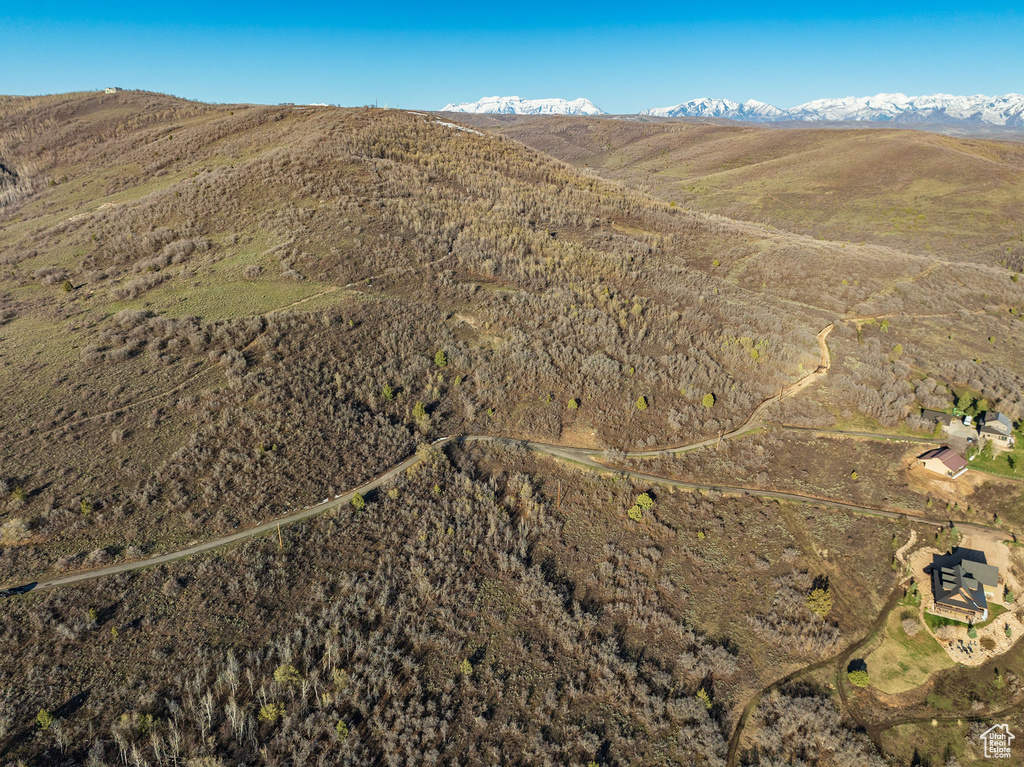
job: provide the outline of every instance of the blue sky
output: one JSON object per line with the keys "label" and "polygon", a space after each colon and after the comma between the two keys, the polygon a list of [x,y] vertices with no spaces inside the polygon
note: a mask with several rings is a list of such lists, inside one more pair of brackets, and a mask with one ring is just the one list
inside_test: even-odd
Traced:
{"label": "blue sky", "polygon": [[1005,2],[860,3],[854,8],[822,8],[822,4],[731,3],[727,8],[678,2],[557,4],[525,0],[517,3],[457,2],[442,3],[198,2],[61,2],[0,0],[0,28],[4,41],[0,93],[31,94],[95,89],[109,85],[165,92],[184,97],[219,102],[385,104],[414,108],[439,108],[449,101],[471,101],[486,95],[586,97],[608,112],[631,112],[705,96],[763,100],[784,108],[816,98],[901,91],[910,95],[939,92],[999,94],[1024,91],[1024,12]]}

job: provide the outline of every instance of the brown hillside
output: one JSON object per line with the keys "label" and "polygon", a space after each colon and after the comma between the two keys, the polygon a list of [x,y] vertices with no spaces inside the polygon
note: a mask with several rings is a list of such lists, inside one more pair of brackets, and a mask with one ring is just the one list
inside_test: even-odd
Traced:
{"label": "brown hillside", "polygon": [[[148,546],[217,532],[355,483],[411,451],[417,439],[463,430],[560,439],[563,428],[594,430],[605,445],[650,444],[662,438],[669,414],[680,434],[715,433],[816,360],[814,338],[826,316],[885,284],[875,276],[850,293],[827,289],[818,307],[728,281],[726,270],[744,256],[807,262],[832,258],[821,245],[793,248],[781,238],[696,216],[577,171],[508,140],[453,130],[420,115],[385,110],[198,105],[157,95],[128,93],[10,100],[4,105],[3,162],[19,176],[17,192],[4,208],[0,235],[4,482],[28,495],[11,509],[6,570],[31,570],[33,557],[78,565],[109,542],[134,539]],[[708,414],[699,402],[706,392],[717,391],[721,409]],[[877,274],[913,272],[918,265],[880,264]],[[753,360],[739,339],[761,345],[761,359]],[[634,405],[642,395],[653,404],[643,419]],[[67,515],[84,502],[96,512]]]}
{"label": "brown hillside", "polygon": [[[777,423],[898,431],[922,439],[918,409],[974,397],[1017,417],[1024,415],[1023,286],[1002,266],[871,244],[830,241],[696,210],[566,163],[510,137],[445,125],[434,116],[393,110],[202,104],[138,92],[0,99],[0,587],[132,562],[135,569],[0,598],[0,763],[7,764],[165,765],[686,764],[724,767],[741,711],[774,679],[834,655],[863,636],[902,592],[892,552],[908,539],[911,522],[820,504],[822,497],[901,508],[930,522],[913,525],[922,542],[956,513],[900,482],[903,445],[794,431]],[[739,764],[803,760],[809,730],[820,765],[878,767],[884,762],[827,688],[846,664],[834,658],[812,678],[768,692],[737,740]],[[1008,683],[943,691],[950,711],[1002,710],[1013,703],[1024,653],[998,661]],[[578,463],[579,451],[530,452],[522,438],[591,448],[607,462],[716,483],[699,491]],[[1022,531],[1018,496],[979,485],[971,517]],[[416,453],[377,489],[282,529],[273,521],[380,475]],[[258,525],[274,532],[160,564],[147,558]],[[701,440],[709,448],[629,462],[619,451]],[[560,150],[594,140],[569,120]],[[715,441],[760,412],[767,428]],[[507,436],[508,440],[433,443],[458,434]],[[807,599],[825,583],[829,611]],[[796,380],[799,393],[779,404],[774,397]],[[920,699],[908,706],[918,718],[935,712]]]}
{"label": "brown hillside", "polygon": [[117,540],[155,547],[228,529],[363,480],[411,451],[417,439],[468,430],[560,441],[564,434],[591,434],[601,447],[639,447],[715,434],[739,424],[759,401],[817,364],[816,331],[838,317],[935,314],[934,305],[990,314],[985,334],[999,339],[985,359],[926,330],[915,335],[898,364],[890,364],[880,337],[869,350],[845,349],[830,384],[837,407],[896,422],[911,411],[914,370],[971,384],[1012,409],[1021,395],[1012,368],[1020,288],[999,269],[979,267],[966,276],[935,259],[873,246],[844,246],[692,212],[578,171],[511,140],[448,128],[429,116],[387,110],[200,105],[154,94],[127,93],[110,96],[88,94],[4,101],[3,162],[19,179],[0,219],[1,368],[4,483],[25,497],[13,505],[3,556],[8,572],[31,570],[33,560],[75,566]]}
{"label": "brown hillside", "polygon": [[628,182],[685,207],[763,223],[825,239],[874,242],[920,253],[936,253],[952,259],[1004,263],[1018,270],[1024,268],[1024,144],[961,138],[907,130],[814,130],[666,121],[647,123],[628,120],[526,117],[485,121],[488,127],[581,167],[589,166],[607,177]]}

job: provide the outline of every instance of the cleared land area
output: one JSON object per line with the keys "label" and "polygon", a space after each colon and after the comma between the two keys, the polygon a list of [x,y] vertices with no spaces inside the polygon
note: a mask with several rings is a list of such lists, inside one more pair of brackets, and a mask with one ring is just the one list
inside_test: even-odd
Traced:
{"label": "cleared land area", "polygon": [[[872,673],[871,684],[884,693],[900,693],[920,687],[936,672],[952,666],[953,662],[931,634],[921,626],[918,610],[894,610],[888,617],[881,643],[866,656],[865,660]],[[904,624],[905,620],[910,622],[909,633]]]}

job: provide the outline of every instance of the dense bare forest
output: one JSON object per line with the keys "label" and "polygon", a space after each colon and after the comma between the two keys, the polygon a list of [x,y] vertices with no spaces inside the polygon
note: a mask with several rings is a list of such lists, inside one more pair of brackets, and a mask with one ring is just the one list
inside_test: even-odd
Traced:
{"label": "dense bare forest", "polygon": [[[603,546],[582,572],[564,542],[575,517],[598,499],[584,491],[560,510],[522,471],[487,472],[479,459],[527,468],[517,453],[459,455],[457,466],[436,449],[413,473],[403,476],[365,505],[289,530],[280,549],[276,537],[254,541],[234,551],[9,604],[2,637],[5,672],[25,682],[5,689],[0,707],[5,756],[32,755],[48,763],[102,764],[247,763],[284,764],[672,764],[723,765],[734,693],[750,684],[751,660],[728,639],[709,635],[706,619],[692,625],[683,615],[672,548],[658,528],[698,522],[711,536],[716,517],[740,513],[740,508],[700,503],[688,495],[660,501],[662,521],[634,542]],[[773,614],[798,583],[789,579],[773,598],[734,590]],[[789,547],[772,569],[783,573],[803,564],[803,554]],[[861,748],[845,756],[830,750],[830,765],[860,765]],[[766,739],[758,753],[788,753]],[[679,582],[704,603],[695,579]],[[743,513],[768,519],[767,510],[747,505]],[[803,654],[785,639],[779,652]],[[831,738],[840,743],[844,730],[835,722]],[[810,615],[787,617],[814,625]]]}
{"label": "dense bare forest", "polygon": [[[567,165],[520,143],[406,111],[197,104],[151,93],[0,99],[0,566],[6,584],[138,558],[261,522],[365,482],[443,434],[494,434],[617,451],[714,437],[742,423],[757,405],[820,364],[815,334],[832,322],[833,367],[826,381],[772,409],[772,419],[817,426],[863,417],[886,427],[921,428],[915,414],[969,391],[1016,417],[1024,413],[1019,325],[1022,287],[1002,263],[976,263],[968,273],[949,261],[875,245],[825,241],[694,211]],[[660,498],[641,521],[625,515],[639,489],[602,477],[589,484],[519,455],[451,448],[357,509],[303,524],[277,548],[266,540],[196,561],[4,602],[0,665],[9,680],[0,710],[0,761],[13,764],[723,764],[738,707],[783,666],[828,657],[860,630],[893,587],[889,527],[826,512],[719,496]],[[871,764],[873,748],[842,719],[825,689],[791,688],[770,699],[754,718],[744,763]],[[793,445],[770,435],[717,457],[661,466],[668,473],[727,472],[764,479]],[[787,711],[829,722],[828,747],[812,758],[772,724]],[[835,587],[837,611],[827,618],[809,611],[807,597],[823,574],[844,571],[819,552],[831,548],[859,569]],[[706,594],[735,601],[724,617]]]}
{"label": "dense bare forest", "polygon": [[[65,664],[44,690],[7,689],[2,721],[21,749],[98,764],[170,764],[215,753],[229,763],[362,764],[482,763],[553,764],[689,758],[704,764],[722,764],[721,706],[709,710],[695,697],[702,684],[711,691],[712,677],[735,674],[736,658],[667,614],[655,598],[631,605],[622,586],[609,581],[600,597],[592,590],[585,606],[539,557],[542,540],[557,533],[542,504],[533,504],[528,518],[515,519],[495,498],[495,490],[521,495],[524,487],[476,480],[436,456],[414,476],[403,479],[363,510],[307,525],[282,552],[268,541],[173,572],[148,572],[139,583],[103,583],[96,609],[86,612],[74,593],[56,593],[6,624],[4,646],[23,646],[25,664]],[[74,666],[103,664],[105,658],[123,669],[111,678],[98,678],[84,694],[70,677]],[[57,709],[58,721],[37,735],[21,712],[83,706],[88,718]],[[644,652],[619,631],[629,626],[657,632],[661,640],[655,653]],[[212,623],[230,635],[195,648],[187,639]],[[127,591],[151,593],[153,601],[116,597]],[[260,626],[252,643],[236,627]],[[192,612],[195,626],[180,624]]]}

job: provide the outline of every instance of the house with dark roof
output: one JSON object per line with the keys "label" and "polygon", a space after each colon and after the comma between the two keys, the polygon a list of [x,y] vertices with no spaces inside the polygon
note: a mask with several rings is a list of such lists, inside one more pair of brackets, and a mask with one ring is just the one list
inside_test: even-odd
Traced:
{"label": "house with dark roof", "polygon": [[953,555],[936,555],[931,566],[932,586],[936,613],[949,613],[958,619],[970,622],[982,622],[988,618],[988,600],[995,598],[999,575],[997,567],[985,563],[983,554],[970,550],[958,549]]}
{"label": "house with dark roof", "polygon": [[985,414],[979,433],[985,442],[991,442],[996,449],[1011,449],[1014,444],[1014,439],[1012,421],[1004,414],[993,410]]}
{"label": "house with dark roof", "polygon": [[956,416],[940,411],[928,409],[921,409],[921,419],[933,429],[937,425],[941,424],[943,430],[947,429],[954,420],[959,420]]}
{"label": "house with dark roof", "polygon": [[967,471],[968,465],[964,458],[948,447],[941,447],[926,452],[918,456],[918,461],[924,468],[947,477],[955,479]]}

